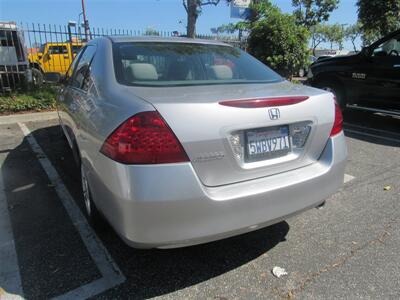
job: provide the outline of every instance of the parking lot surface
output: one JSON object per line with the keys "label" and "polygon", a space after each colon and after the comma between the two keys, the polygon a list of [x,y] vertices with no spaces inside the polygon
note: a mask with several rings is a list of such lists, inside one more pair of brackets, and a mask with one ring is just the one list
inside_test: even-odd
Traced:
{"label": "parking lot surface", "polygon": [[[0,287],[10,293],[22,295],[28,299],[58,298],[65,299],[93,298],[104,299],[138,299],[154,297],[169,299],[271,299],[294,298],[298,299],[363,298],[398,299],[400,295],[400,232],[398,228],[400,224],[400,119],[359,111],[350,111],[345,113],[345,124],[349,155],[344,187],[328,199],[323,209],[313,209],[275,225],[233,238],[197,246],[167,250],[136,250],[126,246],[111,228],[105,225],[102,231],[93,231],[83,215],[83,204],[79,174],[71,153],[55,118],[30,122],[22,119],[0,123]],[[279,278],[274,277],[271,272],[274,266],[285,268],[289,275]]]}

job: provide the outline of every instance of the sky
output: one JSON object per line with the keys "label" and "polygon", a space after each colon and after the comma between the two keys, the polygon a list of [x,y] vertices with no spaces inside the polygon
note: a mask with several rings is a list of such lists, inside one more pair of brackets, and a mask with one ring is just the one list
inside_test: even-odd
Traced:
{"label": "sky", "polygon": [[[148,28],[159,30],[184,32],[186,24],[186,13],[182,5],[182,0],[85,0],[87,16],[91,27],[137,30],[144,30]],[[65,25],[71,20],[78,21],[81,10],[81,0],[0,0],[0,21],[14,21],[25,24],[38,23]],[[230,10],[225,1],[221,0],[217,6],[205,6],[202,13],[197,22],[197,33],[206,34],[211,34],[210,28],[217,27],[223,24],[234,23],[239,20],[230,18]],[[340,0],[339,8],[331,14],[329,23],[354,24],[357,20],[357,13],[356,0]],[[284,12],[292,13],[291,0],[271,0]],[[352,50],[352,44],[346,41],[345,48]]]}

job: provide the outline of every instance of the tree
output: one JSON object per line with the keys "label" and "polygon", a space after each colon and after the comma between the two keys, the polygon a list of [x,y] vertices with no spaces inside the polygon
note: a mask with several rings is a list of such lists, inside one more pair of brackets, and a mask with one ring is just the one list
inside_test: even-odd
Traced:
{"label": "tree", "polygon": [[361,36],[361,23],[357,22],[358,23],[348,26],[345,30],[345,38],[348,40],[350,40],[353,46],[354,51],[357,51],[357,48],[355,44],[355,40],[359,37]]}
{"label": "tree", "polygon": [[145,36],[158,36],[160,35],[159,32],[152,28],[148,27],[144,33]]}
{"label": "tree", "polygon": [[227,33],[231,34],[238,30],[236,24],[230,23],[229,24],[225,24],[218,26],[220,27],[212,28],[210,29],[213,34]]}
{"label": "tree", "polygon": [[296,24],[295,18],[291,15],[283,13],[275,6],[270,3],[263,2],[261,5],[258,4],[252,7],[257,12],[257,18],[250,22],[248,22],[250,31],[248,42],[248,49],[250,53],[266,64],[270,66],[282,75],[288,77],[294,74],[300,68],[306,65],[308,61],[309,53],[308,49],[309,31],[305,28]]}
{"label": "tree", "polygon": [[202,8],[204,6],[208,5],[212,5],[216,6],[220,1],[221,0],[182,0],[183,5],[187,13],[187,37],[194,38],[195,36],[195,31],[197,19],[200,14],[201,14]]}
{"label": "tree", "polygon": [[400,0],[357,0],[358,12],[358,16],[359,20],[362,25],[363,39],[364,44],[368,44],[370,42],[395,30],[400,28]]}
{"label": "tree", "polygon": [[337,44],[339,49],[342,50],[343,48],[343,42],[346,36],[344,25],[338,24],[329,24],[323,23],[325,24],[318,24],[312,27],[311,30],[312,37],[311,40],[311,45],[313,53],[315,55],[315,51],[318,46],[322,43],[326,43],[326,42],[330,43],[330,48],[332,49],[334,44]]}
{"label": "tree", "polygon": [[333,10],[337,8],[339,0],[292,0],[292,4],[295,8],[294,15],[296,17],[297,23],[306,27],[309,29],[314,26],[324,21],[328,21],[330,14]]}
{"label": "tree", "polygon": [[328,42],[327,41],[327,33],[329,29],[328,30],[328,25],[324,24],[317,24],[311,28],[311,44],[313,55],[316,56],[315,49],[322,43]]}
{"label": "tree", "polygon": [[345,36],[344,26],[340,24],[336,24],[330,25],[327,24],[325,29],[326,41],[330,43],[330,48],[332,49],[333,48],[333,44],[337,44],[339,49],[342,50],[343,48],[343,43]]}

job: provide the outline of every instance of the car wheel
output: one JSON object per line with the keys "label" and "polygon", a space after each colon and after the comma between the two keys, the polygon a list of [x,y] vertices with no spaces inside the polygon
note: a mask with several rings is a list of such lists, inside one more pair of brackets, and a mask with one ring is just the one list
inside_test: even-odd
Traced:
{"label": "car wheel", "polygon": [[96,206],[92,199],[92,196],[90,191],[89,182],[88,182],[86,174],[82,163],[81,166],[81,180],[83,196],[86,215],[90,224],[97,229],[102,227],[103,223],[103,219]]}
{"label": "car wheel", "polygon": [[346,104],[346,101],[345,96],[343,88],[339,85],[331,82],[321,82],[317,84],[318,88],[328,91],[334,94],[336,98],[336,100],[342,110],[345,110],[347,102]]}
{"label": "car wheel", "polygon": [[33,85],[36,87],[41,87],[43,84],[43,75],[41,71],[35,68],[32,68],[32,75]]}

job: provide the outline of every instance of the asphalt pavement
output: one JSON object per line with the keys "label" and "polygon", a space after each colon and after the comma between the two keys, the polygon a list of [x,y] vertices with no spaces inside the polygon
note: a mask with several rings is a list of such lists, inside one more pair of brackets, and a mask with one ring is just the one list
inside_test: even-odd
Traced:
{"label": "asphalt pavement", "polygon": [[[347,111],[344,116],[349,156],[346,172],[346,182],[341,190],[327,200],[326,205],[320,209],[313,209],[269,227],[236,237],[202,245],[170,250],[138,250],[127,247],[107,224],[101,232],[92,230],[83,216],[83,202],[78,171],[71,153],[54,116],[28,122],[26,118],[0,120],[0,288],[28,299],[58,298],[63,299],[93,298],[98,299],[139,299],[157,297],[164,299],[333,299],[400,299],[400,293],[400,187],[400,118],[358,111]],[[270,271],[276,266],[284,268],[289,274],[277,279]]]}

